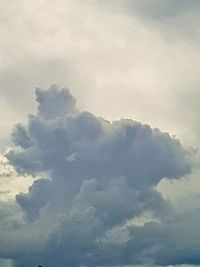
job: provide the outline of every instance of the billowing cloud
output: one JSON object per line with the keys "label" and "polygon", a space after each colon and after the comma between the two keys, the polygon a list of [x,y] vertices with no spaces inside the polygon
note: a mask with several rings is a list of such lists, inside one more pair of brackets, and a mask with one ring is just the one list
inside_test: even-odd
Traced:
{"label": "billowing cloud", "polygon": [[[147,126],[128,120],[123,120],[111,123],[91,115],[95,114],[113,121],[122,117],[133,118],[170,132],[171,136],[176,135],[184,145],[199,146],[199,79],[200,57],[199,45],[200,35],[199,24],[200,0],[75,0],[36,0],[31,2],[23,0],[8,1],[0,1],[1,14],[0,55],[0,107],[1,121],[0,150],[2,154],[10,144],[10,132],[14,124],[18,123],[12,135],[13,142],[16,147],[9,155],[10,163],[0,161],[0,199],[1,203],[0,244],[1,257],[15,259],[15,266],[22,260],[28,265],[53,262],[54,258],[59,267],[66,261],[69,265],[78,265],[82,262],[88,265],[96,265],[100,263],[135,263],[145,262],[148,267],[152,261],[160,265],[191,262],[197,265],[199,245],[198,225],[199,201],[199,167],[189,175],[181,179],[176,179],[189,172],[184,162],[185,152],[177,141],[162,133]],[[34,87],[39,85],[46,87],[53,83],[68,84],[77,99],[77,106],[82,110],[87,110],[91,113],[77,111],[72,95],[66,90],[59,94],[56,86],[51,93],[38,89],[37,93],[38,109],[37,115],[28,117],[28,124],[25,123],[27,113],[35,114]],[[178,210],[179,214],[186,211],[182,216],[173,216]],[[173,211],[168,202],[169,197],[173,207],[177,210]],[[16,194],[16,203],[10,203]],[[9,263],[0,261],[0,265]],[[33,183],[33,176],[38,180]],[[168,177],[160,180],[163,175]],[[154,188],[161,192],[162,197]]]}
{"label": "billowing cloud", "polygon": [[[17,124],[12,135],[15,146],[7,155],[8,160],[20,175],[46,176],[36,180],[29,188],[28,193],[20,193],[16,195],[16,202],[23,212],[24,222],[20,219],[17,227],[10,227],[6,234],[0,233],[4,245],[0,245],[0,257],[13,259],[16,266],[20,266],[22,262],[30,266],[38,264],[64,266],[77,266],[84,265],[91,266],[115,264],[132,264],[156,261],[156,253],[162,249],[162,243],[154,246],[156,235],[151,238],[149,232],[153,235],[153,230],[145,231],[147,225],[134,227],[129,223],[146,212],[151,212],[155,224],[162,228],[162,224],[173,216],[174,212],[170,204],[163,199],[161,195],[155,188],[163,178],[172,179],[178,179],[190,172],[190,165],[187,160],[187,151],[183,148],[178,140],[161,131],[131,120],[121,120],[111,122],[87,112],[80,112],[75,105],[76,101],[67,88],[61,89],[57,86],[53,86],[48,90],[36,89],[36,100],[38,104],[37,114],[28,116],[28,123],[25,125]],[[137,239],[141,230],[143,237]],[[15,242],[11,239],[15,235]]]}

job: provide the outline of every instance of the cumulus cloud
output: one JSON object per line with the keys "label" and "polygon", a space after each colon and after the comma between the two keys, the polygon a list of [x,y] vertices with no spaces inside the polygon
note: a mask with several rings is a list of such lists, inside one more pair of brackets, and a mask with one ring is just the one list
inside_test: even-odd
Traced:
{"label": "cumulus cloud", "polygon": [[[112,264],[132,264],[148,262],[154,262],[159,247],[153,245],[156,235],[151,241],[145,225],[138,229],[131,226],[129,222],[149,211],[160,226],[175,213],[169,203],[163,199],[161,195],[155,188],[164,177],[168,179],[178,179],[190,172],[190,165],[187,160],[187,151],[183,148],[178,140],[161,131],[131,120],[107,121],[88,112],[80,111],[75,106],[76,101],[67,88],[62,89],[57,86],[51,86],[48,91],[40,88],[36,90],[36,100],[38,104],[37,114],[28,116],[28,123],[25,125],[17,124],[12,135],[15,146],[6,156],[19,174],[24,175],[40,176],[44,175],[48,178],[38,178],[29,188],[28,193],[21,193],[16,195],[16,202],[23,212],[24,222],[20,221],[17,229],[11,227],[9,233],[1,236],[6,246],[0,246],[1,257],[13,259],[16,266],[20,266],[22,262],[27,265],[42,263],[46,265],[71,266],[78,266],[83,265],[92,266]],[[144,236],[143,241],[137,242],[137,233],[140,229]],[[15,236],[15,242],[11,241],[11,236]]]}
{"label": "cumulus cloud", "polygon": [[[181,247],[167,255],[169,247],[175,247],[180,236],[174,235],[168,245],[164,246],[165,237],[156,238],[151,233],[152,228],[163,228],[164,219],[172,212],[169,206],[153,188],[159,183],[162,187],[163,197],[175,199],[178,212],[199,206],[199,172],[191,179],[172,180],[168,178],[160,184],[159,180],[162,175],[181,177],[170,162],[179,161],[179,156],[175,151],[165,157],[161,152],[168,150],[162,140],[163,147],[160,151],[159,136],[155,135],[155,147],[148,133],[146,139],[142,137],[148,127],[128,120],[122,120],[111,124],[88,113],[76,111],[75,103],[69,95],[60,98],[55,86],[51,93],[46,93],[42,90],[38,90],[38,116],[30,116],[28,125],[23,124],[27,113],[34,113],[34,87],[36,83],[45,87],[54,82],[64,85],[68,83],[77,99],[79,108],[113,120],[123,117],[131,117],[175,134],[189,145],[199,145],[199,32],[199,14],[200,2],[196,0],[100,0],[73,1],[69,0],[35,0],[30,3],[24,0],[14,1],[9,0],[0,2],[0,8],[5,11],[1,14],[0,54],[1,52],[0,99],[1,127],[0,150],[4,152],[5,144],[11,146],[8,134],[14,123],[19,122],[13,133],[13,142],[18,148],[9,155],[18,173],[9,172],[10,164],[0,164],[0,179],[1,183],[0,200],[5,202],[20,191],[16,198],[19,207],[23,210],[24,224],[20,218],[18,223],[19,229],[12,230],[12,223],[6,230],[10,235],[1,234],[1,256],[16,259],[15,263],[23,259],[29,266],[35,254],[35,265],[53,257],[44,253],[53,254],[56,261],[58,253],[64,255],[65,247],[69,254],[60,258],[60,265],[69,257],[71,263],[76,257],[78,262],[89,262],[88,258],[79,251],[68,246],[66,240],[72,231],[73,240],[77,240],[70,224],[76,225],[74,218],[65,216],[72,209],[78,216],[83,209],[91,224],[98,217],[97,225],[103,223],[106,227],[96,238],[98,246],[93,253],[100,262],[140,262],[146,259],[148,267],[151,259],[156,259],[160,248],[166,247],[161,256],[176,262]],[[146,209],[157,222],[157,225],[134,228],[132,235],[123,222],[131,219],[127,224],[139,220],[145,221]],[[128,137],[128,125],[136,130],[134,153],[131,138]],[[29,187],[29,194],[25,193],[33,178],[28,173],[37,177],[43,175],[49,179],[40,179]],[[140,240],[133,244],[136,230],[141,230]],[[67,117],[72,117],[71,123],[58,122],[68,113]],[[97,137],[96,143],[88,141],[92,135],[91,127]],[[159,165],[166,160],[170,166],[167,170]],[[92,250],[88,248],[86,253],[93,263]],[[188,247],[187,243],[190,238],[189,233],[186,240],[182,240],[183,246]],[[151,144],[157,154],[150,157]],[[153,237],[156,243],[156,248],[150,246]],[[111,217],[112,204],[117,211]],[[185,220],[194,215],[185,213]],[[87,126],[90,118],[91,125],[97,122],[94,126]],[[196,234],[195,243],[199,243],[199,238]],[[127,200],[128,208],[122,208]],[[67,105],[63,106],[63,101],[68,101]],[[182,257],[183,261],[188,261],[187,257]],[[183,226],[181,233],[186,232]],[[110,203],[106,209],[106,201]],[[116,226],[112,223],[116,218]],[[12,239],[16,236],[16,244]],[[186,173],[183,166],[182,174]],[[80,228],[77,223],[77,233]],[[197,215],[193,219],[198,221]],[[123,250],[123,244],[127,244]],[[143,238],[144,242],[139,245]]]}
{"label": "cumulus cloud", "polygon": [[38,103],[38,115],[42,117],[47,120],[49,119],[53,119],[60,116],[63,116],[74,111],[75,107],[75,100],[68,90],[64,90],[64,88],[58,95],[57,87],[52,86],[48,92],[43,91],[39,87],[36,91],[36,96],[37,96],[36,100]]}

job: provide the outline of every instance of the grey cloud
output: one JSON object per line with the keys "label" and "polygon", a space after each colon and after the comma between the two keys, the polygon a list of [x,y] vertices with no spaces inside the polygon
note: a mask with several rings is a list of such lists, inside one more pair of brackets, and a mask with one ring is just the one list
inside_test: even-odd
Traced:
{"label": "grey cloud", "polygon": [[[167,0],[169,1],[161,0],[146,0],[136,1],[130,0],[120,1],[120,0],[116,2],[122,6],[121,7],[121,8],[132,14],[137,14],[142,17],[145,18],[145,17],[150,19],[161,20],[167,19],[174,16],[178,15],[182,13],[186,13],[190,10],[194,9],[200,6],[200,4],[198,0]],[[113,7],[116,3],[115,1],[115,4],[113,1]]]}
{"label": "grey cloud", "polygon": [[158,32],[164,37],[165,41],[169,42],[180,42],[183,40],[190,40],[190,42],[199,43],[199,28],[198,30],[199,20],[200,2],[197,0],[171,0],[167,1],[163,0],[140,0],[142,1],[127,0],[123,1],[119,0],[120,1],[112,1],[108,4],[110,9],[130,16],[139,19],[142,24],[143,24],[153,32]]}
{"label": "grey cloud", "polygon": [[[85,112],[81,113],[77,111],[69,112],[64,117],[66,111],[64,107],[58,109],[58,103],[49,119],[47,112],[50,106],[43,106],[45,111],[35,116],[30,116],[28,125],[17,125],[13,134],[13,140],[17,148],[9,154],[9,158],[18,171],[25,174],[30,173],[36,176],[42,172],[49,172],[49,180],[40,180],[31,186],[28,194],[19,194],[16,198],[23,211],[25,220],[17,234],[13,232],[4,249],[10,258],[23,259],[30,267],[30,261],[36,266],[39,261],[49,263],[54,259],[60,266],[68,260],[76,266],[82,261],[86,264],[109,263],[124,263],[155,259],[158,248],[151,245],[151,239],[159,241],[151,226],[148,231],[140,230],[144,233],[134,244],[131,234],[117,229],[129,218],[136,216],[146,209],[151,210],[158,218],[163,221],[169,206],[153,188],[163,176],[179,178],[190,170],[185,159],[185,151],[178,142],[166,135],[141,124],[126,120],[110,123]],[[179,37],[179,32],[193,34],[192,22],[198,29],[198,10],[199,1],[141,1],[126,1],[120,1],[126,13],[137,16],[136,21],[127,16],[120,16],[103,10],[97,5],[95,9],[91,8],[96,1],[87,1],[89,12],[83,5],[79,6],[79,1],[74,5],[68,1],[60,1],[52,4],[50,9],[48,0],[38,6],[36,2],[32,5],[21,2],[26,17],[19,21],[13,12],[9,13],[16,26],[22,25],[20,32],[14,33],[11,27],[3,26],[6,34],[3,40],[5,49],[6,60],[13,69],[1,70],[1,95],[16,109],[25,113],[33,110],[32,99],[32,88],[36,80],[44,86],[54,81],[63,83],[67,80],[75,88],[81,83],[89,83],[90,91],[87,95],[104,88],[102,95],[96,93],[87,101],[88,109],[92,110],[90,104],[97,94],[99,98],[92,106],[103,103],[102,111],[107,102],[108,109],[113,103],[113,95],[116,91],[115,102],[122,99],[121,109],[117,115],[111,111],[107,112],[107,116],[118,118],[122,114],[130,114],[131,109],[138,118],[137,101],[142,113],[149,114],[153,111],[151,120],[143,115],[142,120],[171,129],[166,123],[166,118],[178,126],[183,121],[183,129],[190,129],[189,137],[191,137],[191,119],[188,119],[188,112],[179,112],[183,110],[190,109],[190,105],[167,105],[175,100],[174,88],[183,90],[182,85],[191,84],[190,72],[197,77],[194,71],[195,58],[198,62],[198,55],[192,46],[183,50],[181,41],[177,47],[172,44],[168,48],[157,31],[158,21],[162,33],[177,31],[174,34]],[[142,81],[147,81],[148,85],[141,97],[129,93],[136,90],[141,93],[143,84],[133,82],[136,77]],[[32,243],[36,238],[38,244],[46,245],[45,250],[35,251]],[[156,89],[163,87],[168,91],[173,90],[172,99]],[[44,223],[53,232],[48,238],[40,233],[45,232]],[[125,242],[114,246],[115,235]],[[122,102],[125,95],[132,103],[127,110],[128,102]],[[138,36],[144,29],[137,19],[146,24],[145,33]],[[16,244],[11,250],[9,244],[13,243],[13,236],[17,238]],[[49,28],[41,27],[45,16]],[[112,101],[105,102],[105,91]],[[12,10],[10,2],[4,9]],[[72,15],[62,11],[72,9]],[[180,85],[175,82],[176,78],[183,81]],[[60,58],[53,60],[47,58],[56,57],[60,53]],[[86,237],[82,235],[81,229],[85,229]],[[92,235],[88,229],[87,225],[91,225]],[[18,54],[25,61],[16,59]],[[155,62],[160,61],[156,66],[149,64]],[[78,246],[79,234],[82,245]],[[21,8],[17,7],[21,19]],[[159,106],[153,101],[158,98]],[[112,242],[107,244],[108,235]],[[105,74],[105,68],[112,71]],[[57,220],[56,225],[52,224],[53,219]],[[52,44],[48,50],[50,37]],[[165,69],[165,65],[169,66],[170,71]],[[127,202],[129,207],[122,207]],[[5,22],[7,19],[7,12],[5,12]],[[46,98],[52,99],[49,93]],[[115,207],[112,217],[112,206]],[[155,224],[159,229],[163,226]],[[175,51],[181,51],[176,56]],[[161,114],[156,114],[159,108]],[[28,241],[24,240],[25,233]],[[153,105],[148,105],[149,100]],[[106,202],[110,203],[107,208]],[[59,260],[57,254],[61,255]],[[0,141],[4,145],[5,141]]]}
{"label": "grey cloud", "polygon": [[[43,171],[50,171],[54,176],[58,177],[63,176],[62,172],[67,174],[68,178],[85,175],[83,179],[96,178],[101,178],[102,181],[109,177],[126,176],[128,183],[136,187],[147,187],[155,185],[164,177],[172,178],[181,176],[189,171],[189,167],[185,160],[186,152],[181,146],[178,140],[172,138],[166,133],[162,133],[156,129],[152,130],[149,126],[130,120],[126,120],[116,121],[112,123],[86,112],[67,113],[63,116],[50,120],[46,120],[40,116],[40,110],[37,116],[30,115],[26,134],[30,140],[31,146],[23,150],[14,150],[9,153],[8,157],[18,171],[36,174]],[[17,127],[12,136],[19,135]],[[70,156],[74,156],[74,160],[69,160]],[[50,103],[48,108],[52,110],[52,107]],[[20,140],[17,144],[21,145]],[[146,168],[142,168],[145,164]],[[158,164],[160,168],[157,169]],[[57,104],[55,99],[55,105]]]}
{"label": "grey cloud", "polygon": [[200,248],[199,241],[200,240],[199,209],[193,209],[195,210],[190,210],[185,213],[178,215],[173,221],[168,223],[162,231],[161,237],[162,236],[164,237],[162,238],[163,248],[157,258],[157,262],[161,264],[170,264],[171,261],[174,264],[187,264],[200,265],[200,259],[198,252]]}
{"label": "grey cloud", "polygon": [[28,195],[24,193],[20,193],[20,194],[16,196],[16,201],[24,210],[26,220],[29,221],[35,220],[40,217],[39,216],[39,212],[40,208],[44,206],[47,202],[50,194],[49,186],[50,182],[46,179],[40,179],[36,181],[29,187],[29,191]]}
{"label": "grey cloud", "polygon": [[175,216],[172,220],[167,220],[162,224],[153,222],[145,224],[143,227],[131,227],[130,231],[134,238],[130,238],[125,249],[126,253],[126,257],[132,257],[129,255],[136,255],[137,260],[135,261],[140,262],[146,258],[147,263],[150,260],[154,259],[153,264],[157,266],[173,266],[189,264],[193,266],[199,266],[200,262],[199,251],[200,248],[199,243],[200,238],[199,231],[199,209],[195,209],[179,215]]}
{"label": "grey cloud", "polygon": [[45,91],[40,89],[40,88],[36,89],[36,100],[38,103],[38,115],[42,117],[47,120],[50,119],[54,119],[57,117],[66,115],[68,113],[74,112],[75,108],[75,100],[68,90],[64,90],[64,88],[58,95],[57,86],[52,86],[47,93]]}
{"label": "grey cloud", "polygon": [[19,207],[14,203],[10,201],[11,202],[5,202],[7,203],[1,202],[0,209],[0,222],[1,220],[0,227],[0,232],[6,231],[12,229],[16,229],[20,226],[22,221],[21,218],[19,214]]}
{"label": "grey cloud", "polygon": [[22,126],[24,125],[18,124],[15,126],[15,130],[13,131],[12,138],[13,142],[18,146],[21,146],[23,148],[27,148],[31,146],[32,144],[30,139],[28,135],[27,134],[26,129]]}
{"label": "grey cloud", "polygon": [[[27,248],[18,246],[9,250],[9,244],[7,245],[8,249],[1,254],[13,259],[16,266],[21,264],[21,259],[28,264],[36,264],[40,262],[46,265],[55,264],[62,266],[78,266],[82,264],[90,266],[113,264],[131,264],[139,262],[139,252],[130,230],[126,225],[127,221],[136,217],[149,210],[157,220],[162,221],[172,216],[174,211],[170,206],[154,188],[162,178],[177,179],[190,172],[190,166],[187,160],[187,152],[183,148],[178,140],[161,131],[131,120],[123,120],[110,122],[86,112],[80,112],[75,106],[75,100],[68,90],[53,86],[49,90],[37,89],[38,110],[36,115],[29,115],[28,125],[18,125],[14,128],[13,137],[16,147],[11,150],[7,156],[10,162],[20,174],[40,175],[44,172],[49,175],[48,179],[38,179],[29,188],[29,192],[17,195],[16,200],[23,212],[25,220],[18,229],[13,231],[20,244],[25,243]],[[133,256],[127,257],[127,252],[134,250]],[[36,247],[39,242],[41,247]]]}

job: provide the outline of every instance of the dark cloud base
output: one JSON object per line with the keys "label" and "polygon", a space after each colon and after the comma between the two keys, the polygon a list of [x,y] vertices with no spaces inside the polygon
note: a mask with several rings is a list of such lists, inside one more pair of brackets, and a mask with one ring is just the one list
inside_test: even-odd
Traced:
{"label": "dark cloud base", "polygon": [[[75,107],[76,101],[67,88],[61,89],[53,85],[49,90],[36,89],[36,99],[38,106],[37,115],[29,115],[27,125],[16,125],[12,135],[15,146],[7,155],[10,162],[21,175],[48,176],[37,180],[30,186],[28,193],[21,193],[16,196],[16,202],[23,212],[24,219],[10,226],[6,234],[0,233],[4,246],[0,244],[0,257],[13,259],[13,266],[35,266],[40,263],[46,266],[86,266],[139,264],[148,263],[165,264],[169,246],[175,241],[167,235],[171,230],[171,223],[167,226],[169,221],[175,216],[172,208],[155,189],[162,178],[177,179],[190,172],[190,166],[187,160],[187,153],[183,148],[178,140],[173,138],[168,134],[131,120],[123,119],[119,121],[110,122],[95,116],[88,112],[81,112]],[[147,211],[151,213],[157,222],[147,223],[143,226],[136,226],[126,223]],[[176,260],[172,256],[168,263],[173,264]]]}

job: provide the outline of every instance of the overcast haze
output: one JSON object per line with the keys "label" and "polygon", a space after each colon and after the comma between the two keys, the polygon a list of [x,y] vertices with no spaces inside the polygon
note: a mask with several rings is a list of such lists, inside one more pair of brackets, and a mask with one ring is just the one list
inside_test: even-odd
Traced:
{"label": "overcast haze", "polygon": [[199,155],[200,137],[199,112],[200,92],[200,50],[200,2],[195,0],[36,0],[31,2],[23,0],[0,0],[0,165],[0,266],[5,267],[35,266],[39,265],[68,267],[122,265],[141,266],[200,266],[200,159]]}

